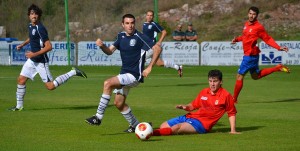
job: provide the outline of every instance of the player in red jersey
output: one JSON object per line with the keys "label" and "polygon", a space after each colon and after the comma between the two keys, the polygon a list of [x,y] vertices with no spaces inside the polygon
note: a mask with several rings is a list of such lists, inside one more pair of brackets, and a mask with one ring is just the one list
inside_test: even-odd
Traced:
{"label": "player in red jersey", "polygon": [[[154,130],[153,135],[156,136],[166,135],[187,134],[200,134],[209,132],[212,128],[223,115],[227,112],[229,119],[231,129],[230,133],[235,134],[240,134],[235,130],[236,116],[237,111],[235,107],[233,98],[229,92],[222,87],[222,72],[219,70],[211,70],[208,74],[209,87],[202,90],[194,100],[190,103],[186,105],[177,105],[176,108],[181,109],[190,112],[182,116],[176,117],[162,123],[159,129]],[[195,110],[198,111],[191,112]]]}
{"label": "player in red jersey", "polygon": [[262,25],[258,22],[257,17],[258,19],[259,9],[253,6],[249,8],[248,13],[248,20],[245,24],[243,30],[242,35],[233,39],[232,44],[242,41],[244,52],[244,56],[236,77],[236,82],[234,90],[234,97],[236,103],[237,99],[241,90],[242,90],[243,84],[243,80],[245,75],[249,70],[251,75],[252,79],[256,80],[268,75],[274,72],[279,71],[290,73],[290,71],[288,67],[284,66],[281,64],[276,65],[275,67],[267,68],[260,70],[259,69],[258,65],[259,59],[259,55],[260,51],[258,45],[257,47],[257,42],[258,38],[262,39],[265,43],[279,51],[283,51],[287,52],[288,51],[288,47],[280,47],[271,36],[269,36]]}

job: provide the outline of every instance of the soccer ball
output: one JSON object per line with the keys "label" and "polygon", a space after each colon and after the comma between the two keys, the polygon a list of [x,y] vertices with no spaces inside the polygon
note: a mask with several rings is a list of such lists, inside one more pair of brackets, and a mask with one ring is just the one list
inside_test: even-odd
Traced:
{"label": "soccer ball", "polygon": [[152,136],[153,130],[152,126],[148,123],[144,122],[142,122],[138,124],[135,129],[135,133],[137,137],[141,140],[147,140]]}

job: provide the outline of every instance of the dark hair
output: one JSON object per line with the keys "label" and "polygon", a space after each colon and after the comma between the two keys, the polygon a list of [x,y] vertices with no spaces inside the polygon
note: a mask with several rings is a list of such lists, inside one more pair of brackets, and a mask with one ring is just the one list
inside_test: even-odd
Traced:
{"label": "dark hair", "polygon": [[152,12],[150,13],[154,14],[154,11],[153,10],[149,10],[145,13]]}
{"label": "dark hair", "polygon": [[124,19],[127,18],[133,18],[135,22],[135,18],[134,15],[130,14],[125,14],[122,18],[122,23],[124,23]]}
{"label": "dark hair", "polygon": [[222,80],[222,72],[220,70],[214,69],[215,70],[210,70],[208,74],[208,78],[215,77],[219,79],[221,82]]}
{"label": "dark hair", "polygon": [[28,16],[29,16],[31,11],[34,11],[39,17],[39,19],[42,15],[42,11],[37,5],[33,4],[28,8]]}
{"label": "dark hair", "polygon": [[249,8],[248,12],[251,10],[255,12],[256,12],[257,16],[259,13],[259,8],[258,8],[254,6],[253,6]]}

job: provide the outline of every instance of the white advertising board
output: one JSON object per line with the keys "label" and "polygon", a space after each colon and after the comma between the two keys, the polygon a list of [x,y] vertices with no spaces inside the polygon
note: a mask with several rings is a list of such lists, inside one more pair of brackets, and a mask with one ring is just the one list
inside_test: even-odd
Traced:
{"label": "white advertising board", "polygon": [[[84,41],[78,43],[78,65],[107,65],[105,66],[116,65],[121,66],[122,64],[120,56],[120,52],[117,50],[111,55],[106,55],[95,43],[95,41]],[[104,42],[106,46],[108,46],[112,44],[113,42],[109,41],[111,42]]]}
{"label": "white advertising board", "polygon": [[162,51],[161,56],[162,60],[164,60],[172,62],[176,64],[183,65],[199,65],[199,50],[200,52],[199,44],[196,42],[163,42],[162,45],[163,50]]}
{"label": "white advertising board", "polygon": [[[163,50],[161,57],[164,60],[170,61],[176,63],[176,64],[193,65],[199,65],[199,44],[196,42],[163,42],[162,46]],[[109,56],[102,52],[102,51],[95,43],[95,41],[91,41],[85,42],[87,41],[83,42],[79,42],[78,45],[78,65],[117,65],[121,66],[122,64],[120,56],[120,52],[117,50],[111,55],[109,55]],[[106,41],[108,42],[103,42],[108,46],[110,45],[114,42],[110,41]],[[148,63],[150,62],[150,58],[147,62]]]}
{"label": "white advertising board", "polygon": [[[68,51],[67,42],[53,41],[51,42],[52,46],[52,50],[49,52],[47,54],[49,58],[49,65],[68,65]],[[29,44],[25,46],[21,49],[19,51],[16,49],[17,45],[21,44],[23,41],[16,41],[11,44],[12,51],[11,56],[11,64],[14,65],[20,65],[24,64],[27,59],[25,55],[26,50],[27,51],[30,51],[31,49]],[[75,43],[70,43],[70,63],[71,65],[75,65],[76,63],[75,51],[76,47]]]}
{"label": "white advertising board", "polygon": [[10,44],[5,41],[0,41],[0,64],[3,65],[9,65],[10,63],[10,56],[9,52],[10,54],[9,50]]}
{"label": "white advertising board", "polygon": [[224,66],[235,65],[240,65],[243,55],[243,50],[242,43],[231,44],[231,42],[217,42],[205,41],[201,43],[201,65],[211,65],[216,66],[220,65]]}
{"label": "white advertising board", "polygon": [[260,61],[258,62],[262,65],[274,65],[280,63],[287,65],[300,65],[300,41],[275,41],[281,46],[285,46],[289,48],[289,50],[288,52],[280,51],[277,50],[272,47],[271,47],[264,42],[261,42],[259,45],[261,52]]}

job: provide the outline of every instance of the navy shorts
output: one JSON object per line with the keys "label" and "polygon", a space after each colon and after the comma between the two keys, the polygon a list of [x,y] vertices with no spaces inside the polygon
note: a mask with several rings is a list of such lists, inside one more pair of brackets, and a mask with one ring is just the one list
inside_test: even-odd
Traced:
{"label": "navy shorts", "polygon": [[186,117],[184,114],[183,116],[179,116],[169,120],[167,122],[171,127],[177,124],[186,122],[187,123],[188,123],[194,127],[196,131],[200,134],[206,133],[206,131],[202,124],[199,120],[192,118],[186,118]]}
{"label": "navy shorts", "polygon": [[243,75],[247,73],[249,70],[251,75],[253,73],[255,73],[253,72],[259,73],[259,68],[258,64],[259,60],[259,55],[255,56],[243,56],[243,58],[242,62],[238,71],[239,74]]}

